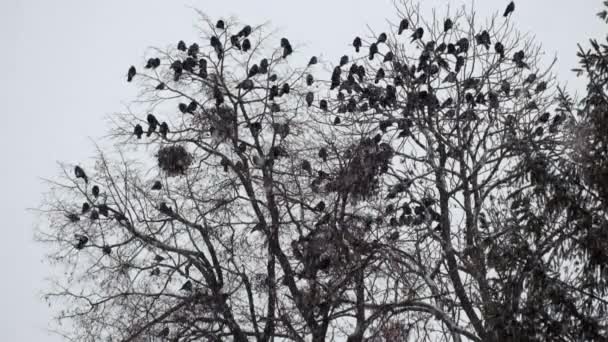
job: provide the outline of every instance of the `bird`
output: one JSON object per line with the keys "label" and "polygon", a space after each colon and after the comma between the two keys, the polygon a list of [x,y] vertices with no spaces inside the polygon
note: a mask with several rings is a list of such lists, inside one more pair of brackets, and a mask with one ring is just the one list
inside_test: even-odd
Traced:
{"label": "bird", "polygon": [[82,205],[82,214],[83,214],[89,211],[90,210],[90,206],[89,203],[85,202]]}
{"label": "bird", "polygon": [[305,97],[305,101],[306,101],[308,107],[310,107],[312,104],[314,100],[314,96],[313,92],[308,92]]}
{"label": "bird", "polygon": [[170,333],[170,329],[167,327],[166,327],[160,331],[157,335],[157,337],[165,338],[168,337],[169,333]]}
{"label": "bird", "polygon": [[166,138],[169,131],[168,124],[166,122],[162,122],[159,127],[159,133],[160,133],[162,137]]}
{"label": "bird", "polygon": [[225,28],[225,24],[223,20],[218,20],[216,24],[216,28],[219,29],[224,30]]}
{"label": "bird", "polygon": [[361,45],[362,47],[362,42],[360,37],[355,37],[353,41],[353,45],[357,53],[361,52],[360,51]]}
{"label": "bird", "polygon": [[141,135],[142,136],[144,132],[142,126],[140,124],[136,124],[138,125],[135,125],[133,133],[136,135],[137,139],[141,139]]}
{"label": "bird", "polygon": [[153,190],[160,190],[162,189],[162,185],[161,181],[155,181],[152,187],[150,188]]}
{"label": "bird", "polygon": [[468,39],[466,38],[461,38],[456,44],[458,47],[457,53],[464,53],[468,52],[468,51],[470,44]]}
{"label": "bird", "polygon": [[158,58],[149,58],[145,66],[146,69],[154,69],[160,66],[160,59]]}
{"label": "bird", "polygon": [[257,64],[254,64],[250,69],[248,73],[248,78],[252,78],[253,77],[259,73],[259,68]]}
{"label": "bird", "polygon": [[542,92],[546,90],[547,88],[547,83],[543,81],[541,82],[539,82],[535,90],[536,93]]}
{"label": "bird", "polygon": [[507,96],[510,95],[511,86],[509,82],[505,80],[501,84],[501,91],[503,91]]}
{"label": "bird", "polygon": [[280,41],[280,45],[283,49],[284,48],[291,45],[288,39],[283,37],[283,39],[282,37]]}
{"label": "bird", "polygon": [[158,90],[164,90],[166,87],[165,83],[162,82],[158,84],[155,89]]}
{"label": "bird", "polygon": [[99,187],[96,184],[94,187],[93,185],[91,192],[92,190],[92,195],[96,198],[98,198],[100,191]]}
{"label": "bird", "polygon": [[109,209],[107,205],[103,204],[102,204],[98,206],[99,213],[105,216],[106,217],[108,217],[109,213]]}
{"label": "bird", "polygon": [[90,216],[90,220],[95,221],[93,220],[98,220],[99,218],[99,214],[96,210],[92,210]]}
{"label": "bird", "polygon": [[199,45],[196,43],[194,43],[190,45],[187,52],[188,56],[192,57],[193,58],[197,58],[197,56],[200,50]]}
{"label": "bird", "polygon": [[259,72],[263,74],[267,73],[268,71],[269,63],[268,59],[265,58],[260,61],[260,68]]}
{"label": "bird", "polygon": [[402,19],[404,20],[401,20],[398,31],[399,36],[400,35],[402,34],[404,30],[408,29],[409,25],[409,21],[406,19]]}
{"label": "bird", "polygon": [[301,166],[302,169],[310,174],[312,171],[311,165],[309,161],[307,160],[303,160]]}
{"label": "bird", "polygon": [[318,60],[316,56],[312,56],[309,61],[308,66],[315,65],[318,63]]}
{"label": "bird", "polygon": [[76,245],[75,246],[76,249],[81,250],[85,247],[89,240],[89,239],[87,236],[78,234],[75,234],[75,238],[77,241]]}
{"label": "bird", "polygon": [[524,84],[529,83],[534,83],[537,78],[537,75],[533,73],[529,74],[527,78],[524,80]]}
{"label": "bird", "polygon": [[86,174],[83,169],[79,166],[77,164],[74,169],[75,177],[77,178],[81,178],[86,182],[84,183],[88,183],[88,178]]}
{"label": "bird", "polygon": [[341,69],[338,65],[334,68],[334,72],[333,70],[331,78],[331,83],[330,90],[332,90],[334,89],[340,85],[341,78],[340,77],[341,73]]}
{"label": "bird", "polygon": [[538,122],[544,123],[548,122],[550,115],[550,113],[546,112],[540,116],[538,120],[540,121]]}
{"label": "bird", "polygon": [[336,116],[333,122],[334,125],[339,125],[341,122],[341,120],[339,116]]}
{"label": "bird", "polygon": [[328,102],[325,100],[320,100],[319,106],[322,110],[327,111],[328,109]]}
{"label": "bird", "polygon": [[240,32],[239,30],[238,36],[247,38],[251,33],[252,31],[252,29],[250,25],[246,25]]}
{"label": "bird", "polygon": [[291,45],[287,45],[283,50],[283,54],[282,57],[285,58],[286,58],[293,53],[293,49],[292,49]]}
{"label": "bird", "polygon": [[240,38],[236,35],[232,35],[230,38],[231,45],[237,49],[240,50],[242,49],[241,46],[239,39]]}
{"label": "bird", "polygon": [[501,59],[504,58],[504,47],[502,43],[500,42],[498,42],[494,44],[495,51],[498,55],[499,54]]}
{"label": "bird", "polygon": [[319,149],[318,155],[325,163],[327,160],[328,154],[326,148],[321,148],[322,149]]}
{"label": "bird", "polygon": [[166,215],[171,215],[173,214],[173,210],[164,202],[161,202],[159,206],[159,212],[160,212]]}
{"label": "bird", "polygon": [[136,74],[136,68],[133,66],[132,66],[128,69],[127,80],[129,82],[131,82],[133,78]]}
{"label": "bird", "polygon": [[344,65],[348,64],[349,60],[348,56],[345,55],[340,58],[340,63],[339,61],[340,66],[344,66]]}
{"label": "bird", "polygon": [[420,39],[422,38],[424,33],[424,29],[420,27],[421,28],[417,28],[411,36],[412,38],[412,42],[418,39]]}
{"label": "bird", "polygon": [[308,74],[306,78],[306,82],[308,86],[311,86],[313,84],[314,80],[314,78],[312,74]]}
{"label": "bird", "polygon": [[506,17],[508,17],[515,9],[515,5],[513,1],[511,1],[506,8],[503,16]]}
{"label": "bird", "polygon": [[181,290],[189,292],[192,292],[193,288],[192,282],[189,280],[185,282],[180,289]]}
{"label": "bird", "polygon": [[378,54],[378,47],[376,43],[372,43],[369,48],[369,60],[373,60],[374,57],[377,52]]}
{"label": "bird", "polygon": [[448,18],[444,22],[444,32],[446,32],[453,28],[453,24],[452,20]]}
{"label": "bird", "polygon": [[392,62],[394,57],[394,53],[392,51],[388,51],[385,55],[383,61],[384,62]]}
{"label": "bird", "polygon": [[290,86],[289,83],[284,83],[282,87],[281,88],[281,97],[284,94],[289,94],[291,89],[290,90]]}
{"label": "bird", "polygon": [[250,50],[251,48],[251,44],[249,40],[250,39],[245,39],[242,43],[242,51],[246,52]]}
{"label": "bird", "polygon": [[326,206],[324,201],[320,201],[314,208],[313,210],[319,212],[321,212],[325,210]]}
{"label": "bird", "polygon": [[386,43],[387,39],[388,38],[386,32],[385,34],[384,32],[380,34],[377,40],[378,43]]}
{"label": "bird", "polygon": [[177,45],[177,49],[181,51],[186,51],[187,49],[186,45],[184,41],[180,40]]}
{"label": "bird", "polygon": [[379,68],[377,71],[376,77],[375,78],[375,82],[376,84],[380,82],[379,81],[385,77],[385,72],[383,68]]}

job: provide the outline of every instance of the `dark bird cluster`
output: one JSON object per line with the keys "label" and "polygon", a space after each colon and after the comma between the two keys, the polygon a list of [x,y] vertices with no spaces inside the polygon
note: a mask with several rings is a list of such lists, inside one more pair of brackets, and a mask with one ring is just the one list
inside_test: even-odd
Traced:
{"label": "dark bird cluster", "polygon": [[146,69],[154,69],[158,67],[159,67],[161,62],[159,58],[149,58],[145,66]]}

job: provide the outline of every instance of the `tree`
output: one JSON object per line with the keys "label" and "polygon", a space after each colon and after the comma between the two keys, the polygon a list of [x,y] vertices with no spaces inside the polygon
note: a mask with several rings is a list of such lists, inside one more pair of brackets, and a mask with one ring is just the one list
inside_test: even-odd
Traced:
{"label": "tree", "polygon": [[[306,66],[293,67],[291,42],[265,34],[265,29],[228,21],[214,22],[204,16],[203,42],[188,44],[184,42],[147,60],[144,68],[130,67],[127,76],[142,88],[139,112],[120,115],[114,137],[120,144],[118,151],[100,151],[92,173],[81,166],[75,174],[65,165],[65,180],[54,183],[42,210],[49,223],[39,236],[54,246],[53,260],[71,270],[48,295],[64,304],[58,318],[71,320],[69,337],[81,341],[313,340],[382,341],[422,340],[527,341],[596,339],[606,336],[606,321],[601,311],[605,296],[598,284],[585,288],[595,266],[603,267],[604,262],[586,258],[589,244],[581,241],[581,225],[593,205],[573,173],[572,133],[561,124],[573,119],[566,96],[556,88],[554,76],[539,61],[540,47],[517,31],[508,18],[495,16],[482,25],[463,10],[435,22],[424,21],[418,8],[407,2],[396,3],[400,20],[386,32],[366,38],[355,37],[353,50],[340,59],[327,81],[314,56]],[[158,151],[152,159],[141,150],[143,146]]]}

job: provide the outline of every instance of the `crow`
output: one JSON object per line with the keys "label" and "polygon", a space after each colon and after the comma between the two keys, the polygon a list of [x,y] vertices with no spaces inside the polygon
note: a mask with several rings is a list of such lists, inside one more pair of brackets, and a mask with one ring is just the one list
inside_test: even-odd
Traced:
{"label": "crow", "polygon": [[75,166],[74,171],[76,179],[77,178],[81,178],[86,182],[84,183],[88,183],[88,178],[86,174],[83,169],[79,166]]}
{"label": "crow", "polygon": [[312,171],[311,165],[309,161],[307,160],[303,160],[301,166],[302,169],[310,174]]}
{"label": "crow", "polygon": [[325,163],[327,160],[327,158],[328,156],[326,148],[321,148],[318,153],[318,155]]}
{"label": "crow", "polygon": [[186,45],[184,41],[181,40],[178,42],[177,49],[181,51],[186,51],[187,49]]}
{"label": "crow", "polygon": [[[149,58],[145,66],[146,69],[153,69],[159,66],[160,64],[160,59],[156,58]],[[157,61],[158,59],[158,63],[157,65]]]}
{"label": "crow", "polygon": [[89,211],[90,210],[90,206],[89,203],[85,202],[82,205],[82,214],[83,214]]}
{"label": "crow", "polygon": [[539,82],[539,83],[536,88],[535,91],[537,93],[545,91],[547,88],[547,83],[543,81],[544,82]]}
{"label": "crow", "polygon": [[369,60],[373,60],[374,57],[377,52],[378,54],[378,47],[376,43],[372,43],[369,48]]}
{"label": "crow", "polygon": [[533,73],[530,73],[527,78],[524,80],[524,84],[529,83],[534,83],[536,81],[537,77],[537,75]]}
{"label": "crow", "polygon": [[409,23],[407,19],[403,19],[400,23],[398,31],[399,36],[400,35],[402,34],[404,30],[408,29],[409,25]]}
{"label": "crow", "polygon": [[133,78],[136,74],[136,68],[133,66],[132,66],[128,69],[127,80],[129,82],[131,82]]}
{"label": "crow", "polygon": [[413,42],[418,39],[420,39],[422,38],[424,33],[424,29],[422,28],[417,28],[411,36],[412,38],[411,42]]}
{"label": "crow", "polygon": [[339,116],[336,116],[333,122],[334,125],[339,125],[341,122],[341,120]]}
{"label": "crow", "polygon": [[239,38],[240,37],[247,37],[251,34],[252,30],[251,26],[247,25],[238,33]]}
{"label": "crow", "polygon": [[347,64],[348,64],[349,60],[348,56],[344,55],[345,56],[342,56],[339,63],[341,67]]}
{"label": "crow", "polygon": [[550,115],[551,114],[547,112],[543,114],[538,118],[539,122],[544,123],[548,122]]}
{"label": "crow", "polygon": [[159,206],[159,212],[160,212],[166,215],[170,215],[169,216],[173,214],[173,210],[168,206],[167,205],[165,202],[161,202]]}
{"label": "crow", "polygon": [[470,46],[469,40],[466,38],[461,38],[456,44],[458,47],[457,53],[467,53],[469,49],[469,44]]}
{"label": "crow", "polygon": [[328,109],[328,102],[325,100],[320,100],[320,101],[319,105],[322,110],[327,111]]}
{"label": "crow", "polygon": [[286,58],[293,53],[293,49],[292,49],[291,45],[287,45],[283,50],[283,54],[282,57],[285,58]]}
{"label": "crow", "polygon": [[240,45],[239,37],[235,35],[232,35],[230,38],[231,45],[239,50],[241,50],[241,43]]}
{"label": "crow", "polygon": [[379,68],[376,75],[375,80],[376,85],[378,82],[385,77],[385,72],[383,68]]}
{"label": "crow", "polygon": [[260,61],[260,68],[259,72],[263,74],[267,73],[268,71],[269,63],[268,59],[265,58]]}
{"label": "crow", "polygon": [[155,181],[152,187],[150,188],[153,190],[160,190],[162,189],[162,185],[161,181]]}
{"label": "crow", "polygon": [[223,20],[218,20],[216,24],[216,28],[219,29],[224,30],[225,28],[225,24]]}
{"label": "crow", "polygon": [[89,239],[87,236],[78,234],[75,234],[75,238],[77,241],[76,245],[74,247],[79,250],[81,250],[85,247],[89,240]]}
{"label": "crow", "polygon": [[192,292],[193,288],[192,282],[189,280],[185,282],[180,289],[181,290],[189,292]]}
{"label": "crow", "polygon": [[168,124],[166,122],[162,122],[159,127],[159,133],[160,133],[162,137],[166,138],[169,131]]}
{"label": "crow", "polygon": [[387,34],[383,32],[383,33],[380,34],[377,41],[379,43],[386,43],[387,39]]}
{"label": "crow", "polygon": [[504,13],[504,17],[508,17],[515,9],[515,5],[513,1],[511,1],[508,5]]}
{"label": "crow", "polygon": [[510,95],[511,86],[509,82],[505,80],[501,84],[501,91],[503,91],[507,96]]}
{"label": "crow", "polygon": [[505,55],[504,54],[504,47],[502,43],[500,42],[496,42],[494,46],[495,52],[500,55],[500,58],[503,59]]}
{"label": "crow", "polygon": [[144,132],[142,126],[140,124],[136,124],[134,128],[134,135],[136,135],[137,139],[141,139],[141,135],[142,136]]}
{"label": "crow", "polygon": [[280,42],[280,46],[283,48],[285,48],[289,46],[291,46],[291,45],[288,39],[286,38],[281,38]]}
{"label": "crow", "polygon": [[353,46],[354,46],[357,53],[361,52],[360,51],[361,45],[362,47],[362,42],[360,37],[356,37],[355,39],[354,37]]}
{"label": "crow", "polygon": [[196,43],[194,43],[190,45],[187,52],[188,56],[190,56],[194,58],[197,58],[197,56],[200,50],[199,45]]}
{"label": "crow", "polygon": [[284,83],[281,89],[281,93],[280,96],[282,96],[284,94],[289,94],[290,92],[290,87],[289,83]]}
{"label": "crow", "polygon": [[313,92],[308,92],[305,97],[305,101],[306,101],[308,107],[310,107],[312,104],[314,100],[314,96]]}
{"label": "crow", "polygon": [[331,83],[330,90],[332,90],[339,86],[340,85],[341,77],[340,78],[341,72],[341,68],[338,66],[337,65],[334,69],[334,70],[331,77]]}
{"label": "crow", "polygon": [[96,185],[92,187],[92,195],[96,198],[98,198],[100,191],[99,187]]}
{"label": "crow", "polygon": [[448,18],[444,22],[444,32],[446,32],[453,28],[453,24],[452,20]]}
{"label": "crow", "polygon": [[255,76],[259,73],[259,68],[257,64],[254,64],[250,69],[248,73],[248,78],[251,78]]}
{"label": "crow", "polygon": [[162,82],[158,84],[155,89],[158,90],[164,90],[166,86],[165,83]]}
{"label": "crow", "polygon": [[385,55],[383,61],[384,62],[392,62],[394,57],[394,55],[392,51],[388,51]]}
{"label": "crow", "polygon": [[90,216],[90,220],[95,221],[93,220],[98,220],[99,218],[99,214],[96,210],[92,210]]}
{"label": "crow", "polygon": [[312,56],[309,61],[308,66],[314,65],[318,63],[318,60],[316,56]]}
{"label": "crow", "polygon": [[314,80],[314,79],[313,75],[309,74],[308,74],[306,78],[306,82],[308,86],[311,86],[313,84]]}

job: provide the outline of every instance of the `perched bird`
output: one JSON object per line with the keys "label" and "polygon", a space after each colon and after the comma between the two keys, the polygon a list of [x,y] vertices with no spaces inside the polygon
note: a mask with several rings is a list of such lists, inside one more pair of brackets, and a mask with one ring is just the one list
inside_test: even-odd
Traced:
{"label": "perched bird", "polygon": [[499,54],[501,59],[504,58],[504,47],[502,43],[501,42],[497,42],[496,44],[495,42],[494,48],[496,53]]}
{"label": "perched bird", "polygon": [[322,110],[327,111],[328,109],[328,102],[325,100],[320,100],[319,106]]}
{"label": "perched bird", "polygon": [[78,234],[75,234],[75,238],[77,241],[76,245],[74,247],[79,250],[81,250],[85,247],[89,240],[89,239],[87,236]]}
{"label": "perched bird", "polygon": [[380,82],[379,81],[385,77],[385,72],[383,68],[379,68],[376,74],[375,81],[376,84]]}
{"label": "perched bird", "polygon": [[280,46],[283,48],[284,48],[291,45],[288,39],[286,38],[281,38],[280,42]]}
{"label": "perched bird", "polygon": [[333,122],[334,125],[339,125],[341,122],[341,120],[339,116],[336,116]]}
{"label": "perched bird", "polygon": [[259,73],[259,68],[257,64],[254,64],[250,69],[248,73],[248,78],[252,78],[253,77]]}
{"label": "perched bird", "polygon": [[131,82],[133,78],[136,74],[136,68],[133,66],[132,66],[128,69],[127,80],[129,82]]}
{"label": "perched bird", "polygon": [[187,49],[187,47],[184,41],[180,40],[177,45],[177,49],[181,51],[186,51]]}
{"label": "perched bird", "polygon": [[444,22],[444,32],[446,32],[453,28],[453,24],[452,20],[448,18]]}
{"label": "perched bird", "polygon": [[509,82],[505,80],[501,83],[501,91],[505,93],[507,96],[510,95],[511,86]]}
{"label": "perched bird", "polygon": [[376,43],[372,43],[369,48],[369,60],[373,60],[374,57],[377,52],[378,54],[378,47]]}
{"label": "perched bird", "polygon": [[339,63],[341,67],[347,64],[348,64],[349,60],[348,56],[344,55],[345,56],[342,56]]}
{"label": "perched bird", "polygon": [[400,35],[402,34],[404,30],[408,29],[409,25],[409,21],[406,19],[402,19],[404,20],[401,20],[398,31],[399,36]]}
{"label": "perched bird", "polygon": [[378,43],[386,43],[387,39],[388,38],[386,32],[385,34],[384,32],[380,34],[377,40]]}
{"label": "perched bird", "polygon": [[160,331],[157,335],[157,337],[165,338],[169,336],[170,330],[168,327],[166,327]]}
{"label": "perched bird", "polygon": [[161,181],[155,181],[152,187],[150,188],[153,190],[160,190],[162,189],[162,185]]}
{"label": "perched bird", "polygon": [[244,39],[242,43],[242,51],[246,52],[250,50],[251,48],[251,44],[249,40],[250,39]]}
{"label": "perched bird", "polygon": [[283,54],[282,57],[285,58],[286,58],[293,53],[293,49],[292,49],[291,45],[287,45],[283,50]]}
{"label": "perched bird", "polygon": [[90,210],[90,206],[89,203],[85,202],[82,205],[82,214],[83,214],[89,211]]}
{"label": "perched bird", "polygon": [[92,187],[91,192],[92,190],[92,195],[96,198],[98,198],[100,191],[99,187],[96,185]]}
{"label": "perched bird", "polygon": [[550,113],[546,112],[540,116],[538,120],[540,121],[538,122],[544,123],[548,122],[550,115]]}
{"label": "perched bird", "polygon": [[537,75],[533,73],[532,73],[527,76],[528,77],[524,80],[524,84],[529,83],[534,83],[536,81],[537,77]]}
{"label": "perched bird", "polygon": [[357,53],[359,53],[362,45],[362,41],[360,37],[355,37],[353,41],[353,46],[354,46]]}
{"label": "perched bird", "polygon": [[546,90],[547,88],[547,83],[543,81],[541,82],[539,82],[535,90],[536,93],[542,92]]}
{"label": "perched bird", "polygon": [[458,47],[457,53],[467,53],[469,49],[470,44],[468,39],[466,38],[461,38],[456,44]]}
{"label": "perched bird", "polygon": [[238,36],[241,37],[247,37],[251,34],[252,30],[252,29],[250,25],[246,25],[240,32],[239,30]]}
{"label": "perched bird", "polygon": [[75,166],[74,171],[76,179],[77,178],[81,178],[86,182],[84,183],[88,183],[88,178],[83,169],[79,166]]}
{"label": "perched bird", "polygon": [[140,124],[136,124],[138,125],[135,125],[133,133],[138,138],[136,139],[141,139],[141,135],[142,136],[144,132],[142,126]]}
{"label": "perched bird", "polygon": [[90,216],[90,220],[98,220],[99,218],[99,214],[96,210],[92,210]]}
{"label": "perched bird", "polygon": [[513,1],[511,1],[506,8],[504,13],[504,17],[508,17],[515,9],[515,5]]}
{"label": "perched bird", "polygon": [[313,210],[319,212],[321,212],[325,210],[326,206],[324,201],[320,201],[314,208]]}
{"label": "perched bird", "polygon": [[321,148],[318,153],[318,155],[325,163],[327,160],[328,154],[326,148]]}
{"label": "perched bird", "polygon": [[315,65],[318,63],[318,60],[316,56],[312,56],[309,61],[308,66]]}
{"label": "perched bird", "polygon": [[173,213],[172,207],[171,209],[165,202],[161,202],[159,206],[159,212],[160,212],[166,215],[172,215]]}
{"label": "perched bird", "polygon": [[145,68],[148,69],[152,68],[153,69],[158,68],[156,67],[160,66],[160,59],[158,58],[149,58],[147,62]]}
{"label": "perched bird", "polygon": [[394,58],[394,55],[392,51],[388,51],[385,55],[383,61],[384,62],[392,62]]}
{"label": "perched bird", "polygon": [[168,124],[166,122],[162,122],[159,127],[159,132],[162,137],[166,138],[169,131]]}
{"label": "perched bird", "polygon": [[309,87],[310,86],[313,84],[314,80],[314,78],[312,74],[308,74],[306,78],[306,83]]}
{"label": "perched bird", "polygon": [[266,74],[268,71],[269,63],[268,59],[265,58],[260,61],[260,67],[259,72],[263,74]]}
{"label": "perched bird", "polygon": [[334,68],[334,72],[333,70],[331,78],[331,83],[330,90],[332,90],[339,86],[340,86],[341,78],[341,69],[338,65]]}
{"label": "perched bird", "polygon": [[305,97],[305,101],[306,101],[308,107],[310,107],[312,104],[314,100],[314,96],[313,92],[308,92]]}
{"label": "perched bird", "polygon": [[236,35],[232,35],[230,38],[231,45],[237,49],[240,50],[242,49],[241,46],[239,39],[240,38]]}
{"label": "perched bird", "polygon": [[189,280],[185,282],[180,289],[181,290],[189,292],[192,292],[193,288],[192,282]]}
{"label": "perched bird", "polygon": [[158,84],[155,89],[158,90],[164,90],[166,87],[165,83],[162,82]]}
{"label": "perched bird", "polygon": [[223,20],[218,20],[216,24],[216,28],[219,29],[224,30],[225,28],[225,24]]}
{"label": "perched bird", "polygon": [[285,94],[289,94],[290,92],[290,87],[289,83],[284,83],[282,87],[281,88],[281,94],[280,94],[281,96]]}
{"label": "perched bird", "polygon": [[410,41],[414,42],[414,41],[422,38],[424,33],[424,29],[420,27],[421,28],[417,28],[412,35],[411,34],[412,40]]}
{"label": "perched bird", "polygon": [[193,58],[197,58],[198,54],[200,50],[199,45],[196,43],[194,43],[190,45],[187,52],[188,56],[190,56]]}

